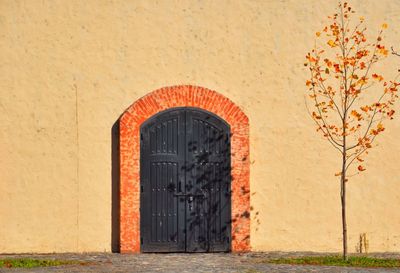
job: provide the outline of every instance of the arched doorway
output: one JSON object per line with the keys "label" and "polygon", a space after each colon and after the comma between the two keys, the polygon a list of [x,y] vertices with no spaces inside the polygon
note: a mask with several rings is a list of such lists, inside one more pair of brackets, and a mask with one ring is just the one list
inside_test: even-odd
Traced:
{"label": "arched doorway", "polygon": [[227,98],[216,92],[205,88],[187,85],[167,87],[156,90],[133,103],[123,114],[120,119],[120,239],[120,252],[125,253],[141,252],[145,240],[141,233],[140,224],[140,200],[141,192],[140,185],[141,169],[140,162],[141,128],[150,118],[163,111],[178,107],[192,107],[203,110],[226,122],[230,129],[231,191],[231,230],[230,245],[232,251],[250,251],[250,194],[249,171],[249,125],[247,116],[242,112],[240,108]]}
{"label": "arched doorway", "polygon": [[163,111],[148,119],[142,124],[140,132],[141,147],[140,164],[140,210],[141,252],[205,252],[230,251],[231,239],[231,196],[230,135],[230,126],[219,117],[202,109],[190,107],[177,107]]}

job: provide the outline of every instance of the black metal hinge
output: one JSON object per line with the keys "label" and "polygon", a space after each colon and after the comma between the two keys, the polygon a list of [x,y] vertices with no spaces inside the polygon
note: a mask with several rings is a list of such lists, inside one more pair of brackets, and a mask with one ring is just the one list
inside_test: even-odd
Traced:
{"label": "black metal hinge", "polygon": [[143,244],[143,237],[140,237],[140,240],[142,246]]}

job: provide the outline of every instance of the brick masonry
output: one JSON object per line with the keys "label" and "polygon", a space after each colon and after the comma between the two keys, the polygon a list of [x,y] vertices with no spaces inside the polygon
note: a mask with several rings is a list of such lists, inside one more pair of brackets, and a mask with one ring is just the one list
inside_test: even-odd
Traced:
{"label": "brick masonry", "polygon": [[214,91],[201,87],[184,85],[161,88],[143,97],[132,104],[123,114],[120,119],[120,249],[121,253],[135,253],[140,252],[140,215],[139,211],[140,201],[139,187],[140,183],[140,127],[143,122],[160,111],[175,107],[197,107],[216,114],[230,124],[232,136],[231,140],[232,188],[232,252],[250,251],[250,210],[249,155],[249,121],[246,115],[229,99]]}

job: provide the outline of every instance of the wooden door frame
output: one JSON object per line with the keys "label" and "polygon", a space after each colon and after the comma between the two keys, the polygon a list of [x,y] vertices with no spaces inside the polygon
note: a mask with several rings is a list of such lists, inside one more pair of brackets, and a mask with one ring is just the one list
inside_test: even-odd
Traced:
{"label": "wooden door frame", "polygon": [[232,252],[250,251],[250,188],[249,173],[250,169],[249,150],[249,120],[242,110],[230,100],[217,92],[205,88],[189,85],[182,85],[162,88],[152,92],[133,103],[123,114],[120,119],[120,253],[135,253],[140,252],[140,145],[140,127],[142,123],[155,114],[164,110],[175,107],[196,107],[213,113],[228,123],[231,128],[231,171],[232,177],[231,188],[232,192],[231,199],[232,208],[231,212],[232,224]]}

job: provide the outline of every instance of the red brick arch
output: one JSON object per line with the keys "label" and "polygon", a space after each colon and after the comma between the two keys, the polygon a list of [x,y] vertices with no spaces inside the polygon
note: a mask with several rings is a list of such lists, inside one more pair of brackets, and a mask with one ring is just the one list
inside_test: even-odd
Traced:
{"label": "red brick arch", "polygon": [[159,112],[174,107],[197,107],[213,113],[225,120],[230,125],[232,134],[231,141],[232,189],[232,251],[250,251],[250,221],[249,214],[250,210],[249,177],[249,124],[247,116],[230,100],[217,92],[201,87],[186,85],[162,88],[150,93],[133,103],[123,114],[120,119],[120,252],[125,253],[131,253],[140,252],[140,221],[139,217],[140,195],[139,189],[140,181],[140,141],[139,134],[141,124],[149,118]]}

